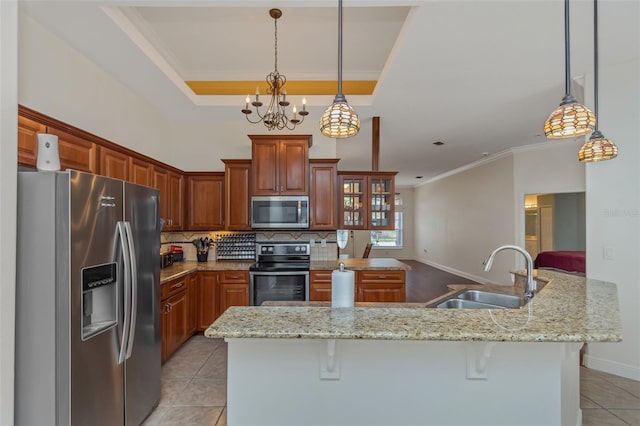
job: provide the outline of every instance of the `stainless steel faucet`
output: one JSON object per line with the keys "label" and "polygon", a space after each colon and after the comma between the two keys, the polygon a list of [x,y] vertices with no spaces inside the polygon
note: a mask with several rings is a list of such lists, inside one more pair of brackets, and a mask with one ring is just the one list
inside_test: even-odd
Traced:
{"label": "stainless steel faucet", "polygon": [[528,301],[533,298],[536,290],[536,283],[533,278],[533,262],[532,258],[528,252],[520,247],[515,245],[504,245],[495,249],[490,255],[484,263],[484,271],[490,271],[495,255],[499,252],[506,249],[511,249],[521,253],[525,258],[527,265],[526,286],[524,294],[524,299]]}

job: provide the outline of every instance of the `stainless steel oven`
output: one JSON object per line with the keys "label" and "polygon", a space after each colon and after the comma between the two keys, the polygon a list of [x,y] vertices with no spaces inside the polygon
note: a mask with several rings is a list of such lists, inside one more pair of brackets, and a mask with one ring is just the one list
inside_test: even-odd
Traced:
{"label": "stainless steel oven", "polygon": [[250,304],[257,307],[266,301],[309,301],[309,293],[310,244],[306,243],[270,243],[258,243],[256,248],[257,252],[257,263],[250,267]]}

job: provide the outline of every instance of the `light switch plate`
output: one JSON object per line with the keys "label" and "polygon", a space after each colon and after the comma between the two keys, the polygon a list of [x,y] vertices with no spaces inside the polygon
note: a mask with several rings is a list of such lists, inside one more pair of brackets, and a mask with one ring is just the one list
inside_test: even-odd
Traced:
{"label": "light switch plate", "polygon": [[315,247],[315,239],[311,238],[309,241],[310,245],[310,247]]}
{"label": "light switch plate", "polygon": [[327,241],[326,239],[322,239],[320,240],[321,244],[321,247],[327,247]]}

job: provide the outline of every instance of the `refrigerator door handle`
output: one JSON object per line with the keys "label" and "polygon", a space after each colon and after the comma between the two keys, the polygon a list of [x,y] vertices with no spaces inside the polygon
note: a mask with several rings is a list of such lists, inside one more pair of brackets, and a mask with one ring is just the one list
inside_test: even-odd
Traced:
{"label": "refrigerator door handle", "polygon": [[136,327],[138,280],[136,256],[135,247],[132,235],[133,235],[130,222],[126,221],[125,220],[124,225],[126,231],[129,255],[130,259],[131,282],[130,289],[131,293],[130,304],[130,318],[128,338],[125,360],[128,359],[131,355],[133,347],[135,335],[135,327]]}
{"label": "refrigerator door handle", "polygon": [[118,364],[122,364],[126,358],[126,347],[129,339],[131,310],[130,292],[131,288],[131,257],[126,234],[125,222],[119,221],[117,224],[117,229],[121,246],[124,266],[123,275],[124,313],[122,332],[122,336],[120,344],[120,348],[118,358]]}

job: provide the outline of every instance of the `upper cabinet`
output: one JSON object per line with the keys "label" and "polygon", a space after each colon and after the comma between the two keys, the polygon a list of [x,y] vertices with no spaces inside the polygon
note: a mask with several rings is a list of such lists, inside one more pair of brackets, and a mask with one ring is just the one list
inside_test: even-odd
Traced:
{"label": "upper cabinet", "polygon": [[182,230],[183,180],[182,175],[154,165],[153,172],[153,187],[157,188],[160,192],[160,217],[164,220],[163,231]]}
{"label": "upper cabinet", "polygon": [[337,165],[339,159],[309,159],[310,177],[310,230],[334,230],[338,228],[338,211],[337,204],[338,198]]}
{"label": "upper cabinet", "polygon": [[340,199],[340,229],[394,230],[395,225],[395,187],[394,183],[396,172],[339,172]]}
{"label": "upper cabinet", "polygon": [[225,165],[225,183],[224,187],[225,199],[224,203],[225,209],[225,229],[230,230],[251,230],[250,211],[250,181],[252,165],[252,160],[222,160]]}
{"label": "upper cabinet", "polygon": [[146,161],[139,159],[135,157],[131,157],[129,172],[130,181],[137,184],[146,186],[153,187],[153,165]]}
{"label": "upper cabinet", "polygon": [[263,135],[249,135],[252,142],[252,195],[308,195],[309,185],[308,151],[312,143],[312,135],[281,135],[277,136]]}
{"label": "upper cabinet", "polygon": [[130,163],[131,157],[124,153],[104,147],[100,147],[99,152],[99,172],[101,175],[128,181],[130,181],[129,177],[130,169]]}
{"label": "upper cabinet", "polygon": [[193,172],[191,173],[186,173],[186,197],[187,201],[185,215],[185,229],[190,230],[218,230],[223,229],[224,223],[224,211],[223,207],[224,193],[224,173],[218,172],[205,172],[199,173]]}
{"label": "upper cabinet", "polygon": [[37,156],[37,133],[46,133],[46,127],[45,125],[25,117],[19,115],[18,120],[18,163],[24,165],[35,167]]}

